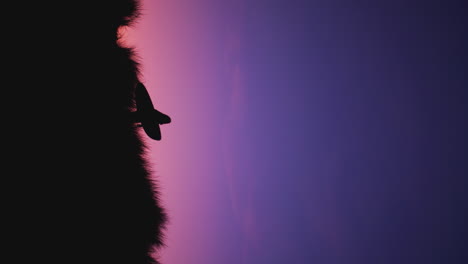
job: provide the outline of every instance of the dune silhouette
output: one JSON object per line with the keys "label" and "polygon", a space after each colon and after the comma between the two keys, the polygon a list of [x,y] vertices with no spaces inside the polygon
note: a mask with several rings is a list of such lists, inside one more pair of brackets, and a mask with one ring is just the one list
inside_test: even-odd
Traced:
{"label": "dune silhouette", "polygon": [[[139,107],[135,97],[135,87],[145,88],[139,80],[139,65],[134,48],[119,46],[117,30],[122,26],[130,26],[139,18],[140,6],[137,0],[102,0],[98,1],[53,2],[31,4],[23,13],[17,14],[21,22],[13,26],[15,34],[11,38],[12,46],[6,57],[12,61],[5,78],[13,83],[10,90],[5,88],[6,108],[15,114],[5,120],[12,129],[7,129],[2,152],[5,176],[3,186],[9,188],[7,204],[2,214],[12,234],[4,236],[15,263],[113,263],[150,264],[159,263],[157,253],[163,245],[163,236],[167,215],[161,203],[157,184],[145,155],[148,148],[144,138],[141,116],[149,120],[148,129],[159,129],[158,124],[170,122],[170,118],[151,107],[147,97]],[[145,111],[138,111],[141,106]]]}

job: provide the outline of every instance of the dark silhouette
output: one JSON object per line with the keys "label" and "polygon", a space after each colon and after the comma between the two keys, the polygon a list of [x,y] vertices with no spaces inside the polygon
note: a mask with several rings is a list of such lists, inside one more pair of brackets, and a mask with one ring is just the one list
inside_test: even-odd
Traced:
{"label": "dark silhouette", "polygon": [[161,133],[159,125],[162,124],[166,124],[171,122],[170,117],[162,113],[155,109],[153,105],[150,97],[145,87],[142,83],[138,83],[135,90],[135,99],[136,103],[137,111],[132,113],[134,121],[140,123],[140,127],[144,127],[143,128],[149,137],[155,140],[161,140]]}
{"label": "dark silhouette", "polygon": [[[138,0],[98,0],[94,1],[36,1],[25,6],[11,9],[18,23],[11,23],[8,29],[8,47],[4,51],[4,62],[10,65],[4,71],[3,102],[8,114],[4,119],[2,149],[2,193],[7,194],[2,209],[3,226],[10,232],[2,232],[4,255],[11,254],[3,263],[25,263],[142,264],[159,263],[157,253],[163,245],[163,233],[167,217],[160,200],[156,178],[156,170],[150,166],[146,157],[146,140],[150,140],[138,125],[140,121],[149,136],[160,140],[159,124],[170,122],[170,118],[154,109],[145,88],[141,84],[136,50],[119,44],[118,28],[124,26],[131,26],[140,15]],[[146,94],[135,98],[135,89]]]}

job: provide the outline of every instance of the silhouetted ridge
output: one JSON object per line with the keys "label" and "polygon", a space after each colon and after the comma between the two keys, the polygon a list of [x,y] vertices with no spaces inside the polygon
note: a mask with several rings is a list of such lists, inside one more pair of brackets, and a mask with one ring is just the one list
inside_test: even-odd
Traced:
{"label": "silhouetted ridge", "polygon": [[139,67],[133,48],[119,46],[117,42],[117,31],[119,26],[131,26],[139,18],[140,2],[131,0],[102,0],[98,1],[59,1],[43,3],[33,3],[17,14],[22,21],[13,25],[15,34],[10,39],[11,45],[5,53],[9,65],[4,88],[5,108],[11,111],[6,120],[3,152],[5,172],[3,186],[13,191],[8,200],[9,207],[3,213],[7,226],[16,233],[12,237],[7,236],[8,251],[20,263],[150,264],[159,262],[151,257],[163,244],[163,232],[167,217],[165,211],[160,205],[160,196],[157,184],[146,156],[145,136],[128,115],[135,107],[134,96],[135,88],[139,81]]}

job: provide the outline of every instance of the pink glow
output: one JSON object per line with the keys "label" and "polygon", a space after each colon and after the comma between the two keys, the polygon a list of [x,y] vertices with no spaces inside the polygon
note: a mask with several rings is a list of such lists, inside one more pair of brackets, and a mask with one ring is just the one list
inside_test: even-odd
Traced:
{"label": "pink glow", "polygon": [[[198,9],[202,6],[192,2],[176,1],[148,1],[143,1],[143,16],[134,28],[122,30],[124,41],[127,45],[135,47],[142,67],[142,79],[149,91],[155,107],[171,116],[172,124],[161,126],[162,140],[158,142],[147,141],[151,149],[150,158],[154,171],[159,183],[162,201],[168,212],[170,220],[166,234],[166,247],[160,251],[162,263],[220,263],[221,256],[209,252],[219,250],[220,236],[223,227],[218,224],[223,222],[226,202],[230,199],[233,206],[238,199],[232,189],[233,183],[228,184],[224,174],[228,174],[228,180],[234,180],[235,175],[231,175],[222,165],[223,161],[229,163],[229,157],[223,149],[231,135],[226,134],[242,125],[244,93],[242,70],[234,59],[238,55],[240,42],[238,32],[233,32],[225,37],[225,44],[218,46],[217,24],[209,14]],[[251,211],[248,219],[238,219],[243,231],[252,227],[255,219]],[[226,113],[219,113],[223,108]],[[237,217],[243,217],[241,212]]]}

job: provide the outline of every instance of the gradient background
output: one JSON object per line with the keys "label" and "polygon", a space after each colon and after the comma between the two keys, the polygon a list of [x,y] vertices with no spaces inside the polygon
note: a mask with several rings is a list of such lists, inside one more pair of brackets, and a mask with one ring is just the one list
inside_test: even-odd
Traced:
{"label": "gradient background", "polygon": [[154,174],[160,183],[162,202],[169,212],[170,221],[166,234],[167,247],[161,250],[160,257],[163,264],[363,264],[468,263],[468,205],[465,191],[468,186],[467,120],[466,21],[467,8],[463,1],[423,1],[205,0],[143,0],[143,16],[134,27],[124,32],[126,43],[136,47],[142,66],[143,79],[157,108],[171,116],[173,123],[162,126],[163,141],[149,141]]}

